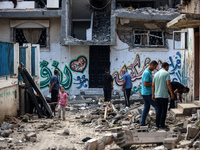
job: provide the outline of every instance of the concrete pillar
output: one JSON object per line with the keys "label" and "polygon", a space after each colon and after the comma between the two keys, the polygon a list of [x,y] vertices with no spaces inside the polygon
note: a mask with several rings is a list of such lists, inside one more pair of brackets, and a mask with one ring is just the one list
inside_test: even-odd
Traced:
{"label": "concrete pillar", "polygon": [[17,77],[18,77],[18,73],[19,59],[19,43],[15,43],[17,44],[14,44],[14,73],[16,76]]}

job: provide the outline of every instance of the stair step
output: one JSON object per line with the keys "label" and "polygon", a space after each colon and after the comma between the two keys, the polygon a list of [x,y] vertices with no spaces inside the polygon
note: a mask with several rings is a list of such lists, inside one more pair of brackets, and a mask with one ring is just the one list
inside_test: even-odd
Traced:
{"label": "stair step", "polygon": [[193,103],[179,103],[178,105],[178,109],[182,112],[183,112],[184,115],[192,115],[192,113],[194,113],[199,107],[200,109],[200,106],[196,105]]}
{"label": "stair step", "polygon": [[196,105],[200,107],[200,101],[194,101],[193,103]]}
{"label": "stair step", "polygon": [[181,110],[177,109],[170,109],[170,114],[174,116],[175,117],[179,117],[183,116],[183,112]]}

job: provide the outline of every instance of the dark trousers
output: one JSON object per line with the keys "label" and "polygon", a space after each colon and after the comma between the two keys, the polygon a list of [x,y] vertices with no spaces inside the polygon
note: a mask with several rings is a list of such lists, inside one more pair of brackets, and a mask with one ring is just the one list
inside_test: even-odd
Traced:
{"label": "dark trousers", "polygon": [[158,117],[158,105],[156,100],[154,100],[156,101],[152,100],[152,95],[143,95],[144,105],[144,109],[142,113],[141,122],[141,126],[145,126],[145,121],[148,113],[150,109],[150,105],[151,105],[155,108],[156,114],[156,120]]}
{"label": "dark trousers", "polygon": [[[59,91],[57,90],[52,90],[51,93],[51,102],[57,102],[58,100],[58,95]],[[55,110],[55,106],[57,105],[51,105],[51,108],[54,113]]]}
{"label": "dark trousers", "polygon": [[175,100],[174,99],[170,99],[170,105],[168,110],[172,109],[170,108],[175,108]]}
{"label": "dark trousers", "polygon": [[130,107],[130,100],[129,102],[130,97],[131,89],[124,89],[124,93],[125,101],[127,107]]}
{"label": "dark trousers", "polygon": [[156,100],[158,104],[158,114],[156,120],[156,125],[158,128],[160,124],[160,127],[165,127],[165,123],[167,111],[168,105],[168,98],[156,98]]}
{"label": "dark trousers", "polygon": [[104,88],[104,94],[105,102],[110,102],[111,98],[111,90],[105,90]]}

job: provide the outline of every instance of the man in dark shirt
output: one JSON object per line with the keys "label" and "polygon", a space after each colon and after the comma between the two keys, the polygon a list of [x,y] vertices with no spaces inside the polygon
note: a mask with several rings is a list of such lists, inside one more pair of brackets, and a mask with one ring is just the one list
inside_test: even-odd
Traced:
{"label": "man in dark shirt", "polygon": [[171,82],[172,90],[174,94],[174,99],[171,99],[170,102],[169,111],[171,108],[175,108],[175,100],[177,100],[177,95],[179,92],[179,99],[181,103],[182,101],[182,93],[188,93],[189,92],[189,88],[185,86],[178,82]]}
{"label": "man in dark shirt", "polygon": [[[51,78],[49,86],[49,91],[51,94],[51,102],[57,102],[58,100],[58,95],[60,86],[58,78],[59,72],[57,69],[55,71],[54,69],[54,74]],[[51,105],[53,106],[51,107],[53,112],[55,111],[55,105]]]}
{"label": "man in dark shirt", "polygon": [[106,67],[105,72],[102,77],[103,83],[103,88],[104,92],[105,102],[110,102],[111,98],[111,91],[113,88],[113,79],[111,75],[110,76],[110,72],[108,68],[107,69]]}

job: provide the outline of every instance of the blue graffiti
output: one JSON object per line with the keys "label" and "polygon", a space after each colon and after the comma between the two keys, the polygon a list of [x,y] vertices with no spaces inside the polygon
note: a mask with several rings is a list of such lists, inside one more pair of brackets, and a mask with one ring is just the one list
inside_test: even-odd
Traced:
{"label": "blue graffiti", "polygon": [[171,55],[169,58],[169,62],[170,60],[169,66],[171,70],[170,71],[170,75],[176,75],[176,77],[172,79],[172,81],[176,81],[181,82],[181,55],[179,51],[178,53],[177,51],[176,56],[174,61]]}
{"label": "blue graffiti", "polygon": [[79,86],[75,88],[79,89],[83,88],[81,87],[87,88],[89,83],[89,80],[84,76],[86,75],[82,75],[82,77],[78,76],[77,75],[77,79],[74,78],[74,80],[78,82],[72,84],[78,84]]}

